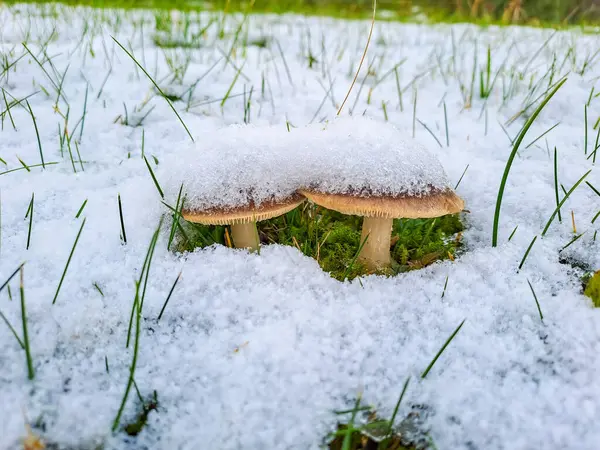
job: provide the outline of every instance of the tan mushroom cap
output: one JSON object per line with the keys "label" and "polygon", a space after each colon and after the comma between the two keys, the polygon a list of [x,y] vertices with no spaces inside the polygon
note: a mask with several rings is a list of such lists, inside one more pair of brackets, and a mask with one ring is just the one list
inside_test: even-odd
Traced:
{"label": "tan mushroom cap", "polygon": [[185,220],[206,225],[231,225],[258,222],[282,215],[294,209],[304,201],[305,197],[299,194],[295,194],[281,201],[270,201],[261,203],[258,207],[252,202],[245,206],[234,208],[213,208],[205,210],[183,210],[182,215]]}
{"label": "tan mushroom cap", "polygon": [[382,218],[432,218],[460,212],[464,209],[464,202],[452,189],[442,190],[434,190],[421,196],[411,195],[389,196],[376,196],[364,197],[347,194],[329,194],[306,189],[300,191],[304,196],[313,202],[328,209],[334,210],[344,214]]}

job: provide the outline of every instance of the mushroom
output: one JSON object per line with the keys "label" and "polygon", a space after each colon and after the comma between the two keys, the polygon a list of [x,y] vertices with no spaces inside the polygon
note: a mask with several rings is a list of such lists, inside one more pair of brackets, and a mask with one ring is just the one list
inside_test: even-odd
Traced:
{"label": "mushroom", "polygon": [[286,198],[276,201],[266,201],[257,206],[253,201],[246,205],[233,208],[213,208],[201,210],[195,209],[184,209],[181,214],[185,220],[206,225],[230,225],[231,229],[231,235],[233,242],[235,248],[246,248],[252,251],[258,251],[260,243],[256,225],[257,222],[279,216],[292,210],[301,204],[306,199],[301,195],[296,193]]}
{"label": "mushroom", "polygon": [[369,270],[376,271],[389,267],[392,261],[390,252],[391,242],[391,234],[394,218],[431,218],[459,212],[464,209],[464,201],[452,190],[448,188],[443,190],[435,189],[420,195],[403,194],[394,196],[390,195],[369,196],[358,194],[333,194],[310,189],[304,189],[300,191],[304,196],[317,205],[346,214],[364,216],[361,237],[361,248],[358,258]]}

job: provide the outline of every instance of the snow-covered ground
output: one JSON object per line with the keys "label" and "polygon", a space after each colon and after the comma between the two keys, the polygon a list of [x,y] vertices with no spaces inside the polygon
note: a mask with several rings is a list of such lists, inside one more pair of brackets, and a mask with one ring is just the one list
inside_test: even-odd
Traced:
{"label": "snow-covered ground", "polygon": [[[347,91],[363,50],[370,23],[294,16],[243,16],[177,15],[181,22],[166,39],[184,41],[208,25],[199,47],[171,49],[155,47],[156,25],[164,26],[164,14],[50,7],[0,6],[0,114],[12,100],[27,97],[35,118],[46,168],[39,167],[41,156],[33,120],[25,101],[5,112],[0,137],[0,283],[24,262],[24,288],[35,379],[28,381],[25,353],[5,323],[0,324],[0,449],[18,448],[27,422],[43,421],[46,439],[64,449],[175,449],[317,449],[339,418],[332,411],[351,407],[358,392],[384,416],[390,415],[407,376],[412,378],[399,414],[404,418],[413,407],[425,408],[425,426],[438,449],[596,449],[600,440],[600,313],[581,292],[581,266],[600,269],[600,253],[592,220],[600,208],[600,197],[583,181],[571,195],[543,238],[541,234],[556,205],[553,154],[557,147],[558,182],[567,192],[591,168],[585,181],[600,189],[600,177],[589,157],[597,141],[594,126],[600,114],[599,79],[598,35],[534,29],[377,23],[366,61],[342,114],[366,115],[396,125],[410,142],[412,135],[439,158],[453,186],[466,170],[457,192],[466,201],[464,252],[459,258],[391,278],[372,276],[357,282],[338,283],[294,247],[265,246],[259,256],[218,246],[181,255],[166,250],[171,220],[165,220],[154,255],[145,297],[135,380],[144,399],[157,390],[159,405],[138,437],[110,433],[127,383],[133,347],[125,348],[133,298],[150,240],[162,216],[169,216],[142,156],[143,151],[159,182],[169,179],[168,167],[195,151],[198,158],[225,126],[239,122],[288,127],[298,140],[272,169],[265,169],[264,181],[293,177],[299,160],[323,157],[321,148],[303,145],[302,125],[333,118]],[[498,247],[492,247],[493,218],[500,181],[515,137],[548,88],[566,74],[568,78],[528,131],[510,172],[501,208]],[[163,89],[181,93],[197,82],[192,97],[173,103],[195,140],[194,145],[168,104],[111,36],[128,48]],[[0,310],[21,335],[19,284],[16,276],[0,295]],[[419,376],[463,319],[465,324],[424,380]],[[139,410],[138,397],[132,389],[120,423],[130,423]],[[488,45],[491,59],[489,99],[480,99],[480,75],[485,85]],[[83,219],[85,223],[55,303],[53,299]],[[156,318],[180,270],[183,274],[160,321]],[[121,200],[127,243],[122,241],[118,196]],[[535,235],[537,239],[521,270],[517,268]],[[541,321],[528,281],[535,291],[544,317]],[[229,162],[233,170],[243,171],[243,159]],[[266,47],[242,44],[265,37]],[[587,102],[588,135],[586,156],[584,115]],[[505,123],[532,102],[527,114]],[[71,152],[64,136],[66,114]],[[583,236],[564,250],[560,250],[581,232]],[[559,123],[533,145],[528,144]]]}

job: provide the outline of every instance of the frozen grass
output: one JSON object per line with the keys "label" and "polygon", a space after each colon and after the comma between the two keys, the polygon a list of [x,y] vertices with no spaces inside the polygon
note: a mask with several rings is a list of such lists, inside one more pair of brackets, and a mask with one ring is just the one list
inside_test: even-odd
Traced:
{"label": "frozen grass", "polygon": [[[333,120],[358,68],[372,22],[270,15],[77,9],[54,5],[0,6],[0,236],[0,393],[0,449],[14,449],[30,430],[52,447],[66,449],[203,448],[346,448],[375,428],[394,444],[460,449],[596,448],[600,433],[596,425],[600,406],[600,310],[593,307],[598,288],[592,275],[600,266],[597,235],[600,181],[594,166],[600,123],[598,36],[571,31],[442,25],[432,26],[377,22],[364,64],[342,113],[395,124],[406,141],[428,146],[465,202],[461,251],[451,258],[391,277],[361,276],[343,283],[318,266],[329,255],[333,263],[345,259],[326,246],[337,228],[354,221],[344,238],[358,230],[360,219],[338,217],[330,230],[300,226],[297,234],[286,231],[288,216],[262,225],[260,255],[199,241],[185,243],[188,226],[178,215],[186,201],[180,183],[169,183],[169,167],[190,157],[191,149],[225,139],[231,124],[272,126],[302,142],[304,126]],[[301,145],[290,146],[288,156],[260,169],[260,181],[278,180],[280,174],[298,173],[315,160],[303,157]],[[233,178],[245,169],[233,150],[226,166]],[[215,159],[197,151],[195,165],[209,173]],[[351,150],[337,153],[337,168],[351,164]],[[214,228],[213,240],[228,244],[227,230]],[[393,439],[410,431],[415,438],[404,444]],[[396,222],[413,229],[431,224]],[[412,260],[402,230],[397,230],[403,245]],[[351,277],[347,263],[336,272]],[[392,169],[388,183],[399,181]],[[500,197],[501,216],[494,215]]]}

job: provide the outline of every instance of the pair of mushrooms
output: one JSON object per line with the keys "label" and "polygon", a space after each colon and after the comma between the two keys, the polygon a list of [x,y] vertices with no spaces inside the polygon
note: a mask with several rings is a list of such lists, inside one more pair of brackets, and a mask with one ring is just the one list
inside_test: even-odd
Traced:
{"label": "pair of mushrooms", "polygon": [[369,270],[376,271],[390,266],[392,261],[390,252],[393,218],[432,218],[460,212],[464,209],[464,201],[452,190],[448,188],[444,190],[434,189],[420,196],[407,194],[400,196],[369,196],[345,194],[334,194],[311,189],[303,189],[283,201],[264,203],[257,207],[252,204],[234,209],[214,209],[202,211],[192,210],[184,210],[182,214],[185,220],[206,225],[230,225],[233,243],[236,248],[246,248],[256,251],[260,245],[256,222],[279,216],[292,210],[308,199],[318,205],[344,214],[364,216],[361,238],[362,247],[358,258]]}

